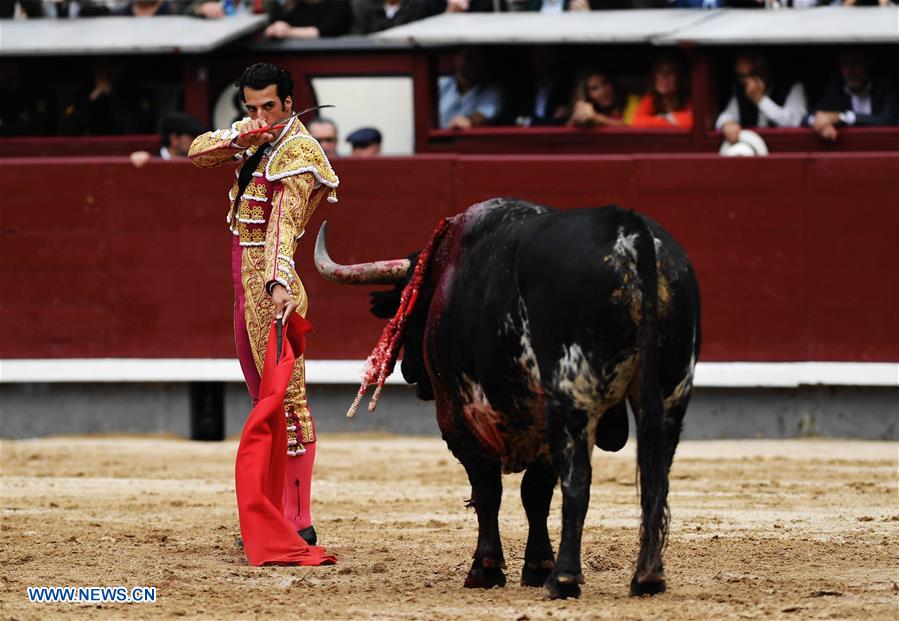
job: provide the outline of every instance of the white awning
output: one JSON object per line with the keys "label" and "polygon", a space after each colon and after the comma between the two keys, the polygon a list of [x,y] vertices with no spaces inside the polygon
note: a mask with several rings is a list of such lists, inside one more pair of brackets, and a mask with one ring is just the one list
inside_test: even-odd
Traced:
{"label": "white awning", "polygon": [[444,14],[381,32],[373,36],[379,40],[410,43],[424,47],[472,44],[557,44],[644,43],[658,45],[716,45],[858,43],[899,43],[899,6],[882,7],[827,7],[775,10],[721,9],[706,11],[691,9],[665,9],[577,12],[545,15],[534,12],[514,13]]}
{"label": "white awning", "polygon": [[785,44],[804,44],[899,43],[899,7],[821,7],[806,9],[787,9],[774,11],[742,9],[717,10],[714,18],[699,24],[694,24],[658,39],[655,43],[713,45]]}
{"label": "white awning", "polygon": [[535,12],[495,13],[447,13],[387,30],[374,36],[379,39],[395,41],[408,41],[423,46],[467,44],[602,43],[643,43],[687,27],[700,24],[714,16],[715,11],[664,9],[574,12],[545,15]]}
{"label": "white awning", "polygon": [[120,16],[73,19],[56,19],[0,20],[0,56],[120,55],[170,53],[196,54],[209,52],[242,36],[261,30],[267,22],[267,17],[262,15],[244,15],[215,20],[181,16],[132,17]]}

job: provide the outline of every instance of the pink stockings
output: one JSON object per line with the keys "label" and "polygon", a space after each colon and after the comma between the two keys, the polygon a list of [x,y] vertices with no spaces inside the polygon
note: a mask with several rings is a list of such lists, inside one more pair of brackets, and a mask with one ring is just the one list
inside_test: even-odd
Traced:
{"label": "pink stockings", "polygon": [[312,520],[310,507],[312,475],[316,449],[316,442],[304,444],[306,450],[305,454],[298,456],[288,456],[286,460],[285,481],[282,499],[285,517],[298,531],[312,525]]}

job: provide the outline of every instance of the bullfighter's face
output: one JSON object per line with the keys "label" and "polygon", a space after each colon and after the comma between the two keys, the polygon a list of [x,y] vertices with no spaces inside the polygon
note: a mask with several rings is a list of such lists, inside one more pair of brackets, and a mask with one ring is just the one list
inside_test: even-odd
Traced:
{"label": "bullfighter's face", "polygon": [[282,101],[278,96],[276,84],[272,84],[259,90],[248,87],[243,88],[246,109],[249,117],[254,120],[259,119],[270,125],[292,114],[292,100],[289,95]]}

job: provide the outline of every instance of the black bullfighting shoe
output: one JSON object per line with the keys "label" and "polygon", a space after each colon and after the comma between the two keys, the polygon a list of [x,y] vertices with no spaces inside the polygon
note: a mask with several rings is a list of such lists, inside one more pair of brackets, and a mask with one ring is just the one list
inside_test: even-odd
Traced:
{"label": "black bullfighting shoe", "polygon": [[310,526],[303,529],[297,531],[299,536],[309,545],[312,546],[316,545],[317,539],[317,535],[314,526],[310,525]]}

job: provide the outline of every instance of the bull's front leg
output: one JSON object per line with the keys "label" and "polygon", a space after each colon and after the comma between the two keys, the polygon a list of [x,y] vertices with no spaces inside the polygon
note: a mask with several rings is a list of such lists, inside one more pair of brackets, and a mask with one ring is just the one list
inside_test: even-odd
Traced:
{"label": "bull's front leg", "polygon": [[589,502],[591,475],[591,456],[594,439],[588,429],[587,413],[573,409],[554,408],[550,410],[550,446],[555,467],[560,479],[563,496],[562,517],[562,532],[558,555],[554,569],[545,583],[546,595],[551,598],[579,597],[581,592],[579,585],[584,583],[581,562],[581,544],[583,528]]}

